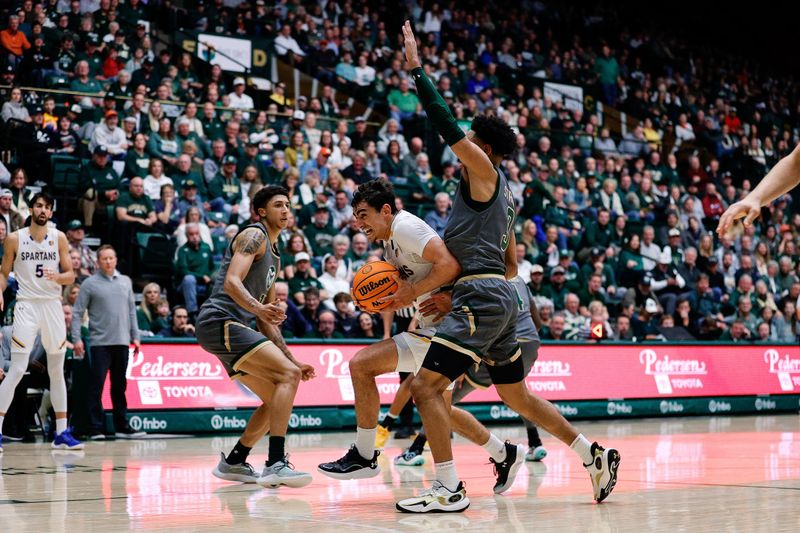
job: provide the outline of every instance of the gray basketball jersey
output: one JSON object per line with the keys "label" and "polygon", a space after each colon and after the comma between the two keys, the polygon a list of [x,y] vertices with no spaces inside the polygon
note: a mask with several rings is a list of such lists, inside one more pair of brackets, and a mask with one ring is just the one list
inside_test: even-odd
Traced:
{"label": "gray basketball jersey", "polygon": [[500,169],[496,167],[497,175],[497,185],[495,194],[488,202],[480,203],[469,198],[469,187],[467,182],[461,179],[456,192],[450,218],[445,231],[444,240],[447,247],[461,265],[463,277],[476,274],[494,273],[504,275],[506,270],[504,255],[510,239],[509,231],[513,231],[513,224],[515,216],[514,199],[506,178]]}
{"label": "gray basketball jersey", "polygon": [[[260,223],[247,226],[241,229],[234,238],[228,248],[216,276],[211,294],[202,307],[212,307],[229,315],[244,324],[248,324],[255,318],[253,314],[243,308],[230,297],[224,290],[224,283],[233,253],[232,248],[233,242],[241,233],[249,228],[256,228],[265,233],[269,244],[269,236],[264,226]],[[276,279],[279,266],[279,255],[275,246],[271,245],[262,258],[253,262],[243,282],[244,286],[251,295],[262,303],[266,300],[268,292]]]}
{"label": "gray basketball jersey", "polygon": [[529,288],[521,277],[518,276],[509,281],[518,295],[519,301],[519,310],[516,331],[518,341],[523,342],[540,342],[540,337],[531,316],[531,296]]}

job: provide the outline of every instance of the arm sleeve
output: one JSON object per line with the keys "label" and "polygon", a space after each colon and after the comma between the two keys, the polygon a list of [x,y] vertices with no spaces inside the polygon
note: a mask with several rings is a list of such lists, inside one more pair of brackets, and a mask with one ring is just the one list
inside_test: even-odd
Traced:
{"label": "arm sleeve", "polygon": [[416,85],[418,96],[429,118],[434,125],[439,134],[443,137],[446,143],[451,146],[465,137],[464,133],[458,126],[455,119],[446,103],[436,90],[434,86],[421,67],[417,67],[411,71],[411,73]]}

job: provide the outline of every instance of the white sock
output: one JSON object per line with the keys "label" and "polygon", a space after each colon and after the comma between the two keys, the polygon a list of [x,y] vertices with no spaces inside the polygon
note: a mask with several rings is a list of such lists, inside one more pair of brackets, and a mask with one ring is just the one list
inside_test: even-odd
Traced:
{"label": "white sock", "polygon": [[372,460],[375,450],[375,441],[377,430],[377,426],[373,428],[368,429],[357,427],[357,432],[355,445],[360,455],[365,459]]}
{"label": "white sock", "polygon": [[453,492],[458,488],[459,481],[454,461],[452,460],[441,463],[435,463],[435,472],[436,478],[444,487]]}
{"label": "white sock", "polygon": [[0,434],[2,434],[3,423],[4,419],[4,415],[2,416],[0,416]]}
{"label": "white sock", "polygon": [[498,438],[495,434],[491,433],[489,439],[485,444],[481,445],[489,454],[496,463],[503,462],[506,458],[507,454],[506,450],[505,443]]}
{"label": "white sock", "polygon": [[576,452],[581,459],[584,465],[589,465],[593,462],[594,458],[591,451],[591,444],[587,438],[580,433],[569,447]]}
{"label": "white sock", "polygon": [[59,435],[65,431],[66,431],[67,427],[67,418],[65,417],[63,418],[57,418],[56,421],[56,434]]}

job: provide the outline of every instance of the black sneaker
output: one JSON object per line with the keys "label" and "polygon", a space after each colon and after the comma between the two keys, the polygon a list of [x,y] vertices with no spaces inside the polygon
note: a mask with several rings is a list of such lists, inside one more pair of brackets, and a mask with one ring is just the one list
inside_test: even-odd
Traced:
{"label": "black sneaker", "polygon": [[128,426],[123,429],[115,432],[115,438],[120,439],[140,439],[146,437],[147,433],[142,431],[137,431]]}
{"label": "black sneaker", "polygon": [[371,478],[380,474],[381,470],[377,463],[377,458],[381,452],[376,450],[372,459],[370,460],[363,458],[358,451],[355,445],[352,445],[346,454],[341,458],[333,462],[325,463],[319,465],[318,470],[329,477],[342,480]]}
{"label": "black sneaker", "polygon": [[505,444],[506,452],[506,456],[505,460],[499,463],[490,457],[490,461],[494,466],[494,470],[497,481],[493,488],[494,494],[501,494],[510,488],[513,484],[517,472],[519,468],[525,461],[525,447],[520,444],[515,445],[506,440]]}

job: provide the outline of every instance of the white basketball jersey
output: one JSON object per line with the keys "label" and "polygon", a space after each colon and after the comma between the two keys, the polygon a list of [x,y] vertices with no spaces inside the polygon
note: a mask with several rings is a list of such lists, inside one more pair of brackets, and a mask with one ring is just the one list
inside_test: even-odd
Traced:
{"label": "white basketball jersey", "polygon": [[[412,283],[417,282],[427,277],[434,265],[423,258],[424,249],[430,239],[437,236],[436,232],[421,219],[405,211],[399,211],[394,218],[389,239],[384,242],[384,251],[385,259],[399,270],[401,278],[408,280]],[[433,325],[430,319],[420,315],[420,328],[427,328]],[[429,293],[418,296],[414,304],[419,309],[419,304],[428,298]]]}
{"label": "white basketball jersey", "polygon": [[18,283],[19,287],[17,294],[17,300],[60,299],[62,288],[59,284],[44,277],[44,269],[50,269],[56,272],[60,272],[60,262],[58,236],[58,229],[48,227],[46,236],[42,241],[37,243],[30,234],[30,229],[26,227],[18,230],[19,242],[13,268],[14,276]]}

